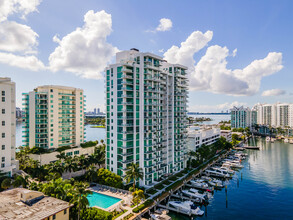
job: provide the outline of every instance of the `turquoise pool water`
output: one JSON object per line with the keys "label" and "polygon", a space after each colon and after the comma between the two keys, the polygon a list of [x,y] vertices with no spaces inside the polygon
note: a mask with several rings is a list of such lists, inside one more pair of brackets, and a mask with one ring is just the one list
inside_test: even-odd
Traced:
{"label": "turquoise pool water", "polygon": [[121,201],[121,199],[113,197],[98,193],[94,192],[93,193],[92,195],[88,195],[87,198],[89,202],[89,206],[92,207],[97,206],[105,209],[111,206],[120,201]]}

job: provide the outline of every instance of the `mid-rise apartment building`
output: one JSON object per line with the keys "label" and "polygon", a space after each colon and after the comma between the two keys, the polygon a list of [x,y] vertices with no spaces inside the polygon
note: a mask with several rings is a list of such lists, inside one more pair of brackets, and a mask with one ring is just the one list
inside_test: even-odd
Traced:
{"label": "mid-rise apartment building", "polygon": [[24,116],[25,122],[23,140],[24,146],[48,148],[56,148],[66,146],[78,146],[84,142],[84,121],[85,99],[82,89],[60,86],[47,85],[35,88],[33,91],[23,94]]}
{"label": "mid-rise apartment building", "polygon": [[220,137],[220,129],[215,127],[204,127],[200,128],[191,126],[188,130],[188,149],[192,151],[196,151],[197,149],[203,145],[209,146],[210,145],[215,143]]}
{"label": "mid-rise apartment building", "polygon": [[255,108],[257,112],[257,123],[260,125],[275,127],[283,127],[281,128],[289,127],[293,127],[293,104],[285,103],[277,103],[275,104],[258,104],[254,106],[254,110]]}
{"label": "mid-rise apartment building", "polygon": [[250,127],[251,125],[251,110],[248,108],[244,108],[243,106],[239,107],[235,107],[235,105],[231,110],[231,128],[243,128]]}
{"label": "mid-rise apartment building", "polygon": [[128,166],[131,162],[136,163],[143,169],[144,177],[140,182],[140,185],[149,185],[154,183],[159,180],[162,175],[176,172],[181,170],[186,166],[184,158],[186,152],[187,114],[186,110],[188,93],[188,80],[186,72],[187,67],[177,64],[171,64],[164,61],[161,57],[151,53],[144,53],[140,52],[136,49],[132,49],[128,51],[123,51],[116,54],[116,63],[111,65],[106,68],[106,102],[107,110],[106,123],[107,131],[106,168],[116,173],[121,176],[124,176]]}
{"label": "mid-rise apartment building", "polygon": [[11,176],[13,172],[17,169],[17,161],[15,160],[16,136],[15,138],[16,126],[16,119],[15,112],[16,108],[15,99],[15,84],[10,78],[0,77],[0,171],[7,173],[7,175]]}

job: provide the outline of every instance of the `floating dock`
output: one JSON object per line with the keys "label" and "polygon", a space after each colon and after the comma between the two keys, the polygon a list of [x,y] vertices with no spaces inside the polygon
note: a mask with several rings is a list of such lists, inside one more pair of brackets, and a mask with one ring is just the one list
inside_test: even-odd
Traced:
{"label": "floating dock", "polygon": [[256,146],[244,146],[245,149],[258,150],[260,150],[260,147]]}

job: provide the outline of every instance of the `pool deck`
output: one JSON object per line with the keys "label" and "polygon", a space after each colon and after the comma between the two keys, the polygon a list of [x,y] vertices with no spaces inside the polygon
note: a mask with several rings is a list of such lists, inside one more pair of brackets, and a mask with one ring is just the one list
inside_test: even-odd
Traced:
{"label": "pool deck", "polygon": [[122,206],[122,201],[124,201],[124,204],[129,204],[131,202],[132,198],[132,196],[131,195],[127,195],[123,193],[114,193],[109,190],[103,190],[98,187],[90,187],[88,189],[94,192],[102,194],[113,197],[121,199],[122,200],[105,209],[101,207],[95,206],[94,207],[101,209],[108,212],[112,211],[116,209],[124,209],[126,208]]}

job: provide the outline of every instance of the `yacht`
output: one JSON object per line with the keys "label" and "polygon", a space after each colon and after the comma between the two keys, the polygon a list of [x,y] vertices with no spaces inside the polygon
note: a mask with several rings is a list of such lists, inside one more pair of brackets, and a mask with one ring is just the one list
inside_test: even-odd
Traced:
{"label": "yacht", "polygon": [[219,171],[208,169],[210,170],[207,170],[205,171],[206,175],[211,176],[213,176],[225,178],[229,178],[230,176],[231,175],[223,171]]}
{"label": "yacht", "polygon": [[210,191],[213,191],[213,189],[209,187],[209,185],[202,180],[191,180],[190,182],[192,186],[198,189]]}
{"label": "yacht", "polygon": [[217,170],[227,172],[229,174],[233,174],[231,175],[235,174],[235,170],[234,172],[233,170],[226,167],[213,167],[214,170]]}
{"label": "yacht", "polygon": [[228,164],[231,168],[243,168],[243,165],[239,164],[241,163],[231,162],[228,161],[224,163],[223,166],[223,167],[227,167]]}
{"label": "yacht", "polygon": [[182,190],[182,194],[183,194],[189,197],[194,198],[198,198],[200,203],[204,202],[208,202],[208,196],[204,194],[200,194],[198,191],[198,190],[191,188],[188,190]]}
{"label": "yacht", "polygon": [[271,140],[271,139],[268,135],[266,138],[266,142],[270,142]]}
{"label": "yacht", "polygon": [[177,201],[169,201],[167,205],[177,209],[178,210],[180,210],[186,213],[187,214],[199,215],[203,215],[205,213],[199,207],[195,206],[193,202],[189,201],[183,201],[185,202]]}
{"label": "yacht", "polygon": [[285,143],[289,143],[289,139],[285,138],[284,141]]}

